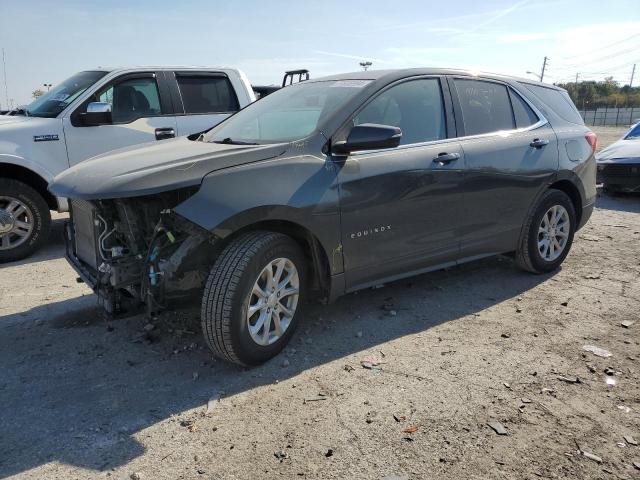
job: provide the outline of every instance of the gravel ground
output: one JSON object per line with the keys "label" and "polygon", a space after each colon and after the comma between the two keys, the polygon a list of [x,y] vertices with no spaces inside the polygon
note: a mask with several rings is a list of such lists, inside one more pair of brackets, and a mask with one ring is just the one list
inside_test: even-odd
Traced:
{"label": "gravel ground", "polygon": [[[64,259],[60,237],[63,218],[57,218],[52,243],[32,259],[2,266],[0,276],[0,477],[28,479],[138,478],[143,479],[254,479],[258,478],[449,479],[624,479],[639,478],[640,446],[640,390],[638,380],[640,356],[640,196],[600,197],[590,223],[580,232],[562,270],[541,277],[518,271],[506,257],[489,259],[346,296],[331,306],[308,305],[301,327],[284,353],[264,366],[246,370],[212,359],[199,332],[197,311],[164,314],[149,333],[141,315],[105,323],[88,288],[75,282],[75,275]],[[611,357],[600,357],[582,349],[588,344],[609,350]],[[601,144],[618,139],[620,130],[600,133]],[[507,434],[499,436],[489,425],[498,421]],[[366,369],[361,363],[368,356],[380,364]]]}

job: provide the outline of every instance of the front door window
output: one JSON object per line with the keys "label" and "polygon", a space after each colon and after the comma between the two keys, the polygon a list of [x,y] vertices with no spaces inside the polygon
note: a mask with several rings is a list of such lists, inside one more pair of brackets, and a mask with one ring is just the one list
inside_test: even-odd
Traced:
{"label": "front door window", "polygon": [[127,123],[139,118],[157,116],[162,113],[158,89],[155,78],[149,77],[143,78],[131,78],[109,86],[98,95],[98,101],[112,104],[112,113],[113,123]]}

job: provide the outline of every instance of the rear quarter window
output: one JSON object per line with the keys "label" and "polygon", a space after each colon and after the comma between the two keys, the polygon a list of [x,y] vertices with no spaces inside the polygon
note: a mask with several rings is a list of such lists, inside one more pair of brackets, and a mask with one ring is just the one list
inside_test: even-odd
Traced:
{"label": "rear quarter window", "polygon": [[584,125],[583,119],[566,91],[543,87],[538,85],[526,84],[521,84],[530,91],[559,116],[566,121],[575,124]]}

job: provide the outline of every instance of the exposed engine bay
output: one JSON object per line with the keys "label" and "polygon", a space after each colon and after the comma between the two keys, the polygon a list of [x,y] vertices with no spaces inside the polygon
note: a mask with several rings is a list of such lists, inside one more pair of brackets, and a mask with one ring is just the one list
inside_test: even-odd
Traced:
{"label": "exposed engine bay", "polygon": [[208,275],[215,251],[214,238],[209,232],[175,214],[172,209],[193,194],[198,188],[186,188],[161,194],[139,197],[89,201],[73,199],[70,204],[71,221],[67,224],[65,232],[68,258],[86,283],[90,285],[98,296],[101,304],[107,312],[113,315],[126,312],[145,304],[148,312],[152,314],[166,307],[167,301],[190,297],[200,293]]}

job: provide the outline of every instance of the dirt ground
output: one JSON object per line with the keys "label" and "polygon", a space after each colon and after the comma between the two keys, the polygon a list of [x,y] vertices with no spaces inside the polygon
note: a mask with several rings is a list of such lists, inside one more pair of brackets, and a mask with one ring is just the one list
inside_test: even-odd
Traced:
{"label": "dirt ground", "polygon": [[[147,333],[142,315],[105,324],[92,295],[66,264],[60,239],[63,218],[57,219],[51,245],[31,259],[2,266],[0,277],[0,477],[27,479],[256,479],[260,478],[439,479],[640,479],[640,446],[640,337],[640,196],[599,197],[593,218],[577,236],[572,250],[561,270],[541,277],[521,272],[507,258],[492,258],[345,296],[331,306],[310,305],[300,328],[284,353],[260,368],[242,369],[211,358],[199,330],[197,311],[163,315],[154,330]],[[608,350],[612,356],[603,358],[582,349],[589,344]],[[620,137],[619,129],[599,135],[603,145]],[[382,362],[371,370],[360,364],[368,356]],[[507,435],[499,435],[487,424],[494,421],[502,424]]]}

